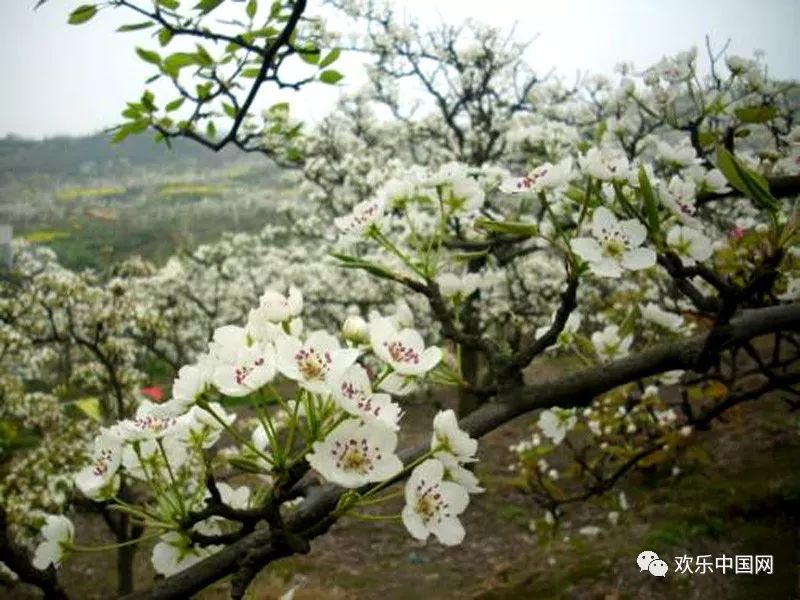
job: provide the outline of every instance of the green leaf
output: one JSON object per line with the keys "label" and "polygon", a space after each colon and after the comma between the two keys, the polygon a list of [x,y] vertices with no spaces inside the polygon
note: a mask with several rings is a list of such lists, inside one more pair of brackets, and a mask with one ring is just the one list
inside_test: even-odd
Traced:
{"label": "green leaf", "polygon": [[351,269],[361,269],[379,278],[395,281],[396,277],[390,269],[369,261],[343,254],[334,253],[331,255],[341,261],[341,267]]}
{"label": "green leaf", "polygon": [[319,67],[324,68],[329,66],[335,62],[339,57],[341,53],[341,48],[333,48],[319,63]]}
{"label": "green leaf", "polygon": [[713,144],[717,141],[717,137],[715,133],[711,131],[700,131],[698,138],[699,145],[704,148]]}
{"label": "green leaf", "polygon": [[231,118],[235,119],[238,113],[235,107],[227,103],[223,103],[223,109],[226,114]]}
{"label": "green leaf", "polygon": [[242,78],[253,79],[258,77],[260,73],[260,68],[251,68],[249,69],[244,69],[241,74]]}
{"label": "green leaf", "polygon": [[257,12],[257,0],[249,0],[246,7],[246,13],[248,17],[252,20],[255,16]]}
{"label": "green leaf", "polygon": [[199,10],[204,14],[208,14],[222,4],[223,0],[200,0],[200,2],[195,6],[195,10]]}
{"label": "green leaf", "polygon": [[646,172],[644,166],[640,166],[638,175],[641,194],[643,198],[648,227],[652,233],[659,231],[658,200],[655,195]]}
{"label": "green leaf", "polygon": [[209,121],[206,128],[206,133],[209,138],[215,138],[217,134],[217,129],[215,124],[213,121]]}
{"label": "green leaf", "polygon": [[115,31],[120,32],[127,32],[136,31],[144,29],[151,27],[154,23],[151,21],[146,21],[144,22],[124,25],[120,27]]}
{"label": "green leaf", "polygon": [[130,135],[140,133],[148,128],[150,122],[146,119],[139,119],[139,120],[124,124],[125,125],[120,126],[110,140],[111,144],[117,144],[121,142]]}
{"label": "green leaf", "polygon": [[158,39],[161,46],[164,47],[172,40],[173,34],[171,30],[167,28],[162,28],[158,34]]}
{"label": "green leaf", "polygon": [[157,108],[154,102],[155,96],[150,90],[146,90],[143,94],[141,100],[141,104],[147,112],[153,112],[157,110]]}
{"label": "green leaf", "polygon": [[317,65],[319,61],[321,55],[319,49],[312,48],[304,50],[299,50],[298,53],[299,57],[305,62],[312,65]]}
{"label": "green leaf", "polygon": [[158,4],[168,9],[173,10],[178,9],[180,4],[179,0],[158,0]]}
{"label": "green leaf", "polygon": [[202,66],[207,67],[213,66],[214,60],[205,48],[198,44],[196,46],[197,50],[196,59],[198,63]]}
{"label": "green leaf", "polygon": [[170,112],[174,111],[178,109],[184,104],[185,98],[181,97],[168,103],[165,107],[165,112]]}
{"label": "green leaf", "polygon": [[[243,457],[235,456],[229,458],[228,461],[231,465],[245,472],[254,473],[262,473],[266,470],[265,466],[261,465],[256,461]],[[228,398],[224,399],[228,401]]]}
{"label": "green leaf", "polygon": [[161,62],[160,55],[156,52],[147,50],[137,47],[135,50],[137,54],[140,58],[146,62],[160,66]]}
{"label": "green leaf", "polygon": [[162,67],[165,72],[173,78],[178,78],[181,69],[187,66],[193,65],[198,63],[198,56],[192,53],[179,52],[167,56],[163,61]]}
{"label": "green leaf", "polygon": [[336,70],[326,70],[320,73],[319,79],[324,83],[329,84],[335,84],[339,82],[344,76]]}
{"label": "green leaf", "polygon": [[92,19],[98,12],[97,6],[93,5],[81,5],[70,14],[68,18],[68,23],[72,25],[77,25],[85,23]]}
{"label": "green leaf", "polygon": [[74,405],[83,413],[87,416],[96,421],[101,422],[103,421],[103,414],[101,402],[97,397],[88,397],[74,401]]}
{"label": "green leaf", "polygon": [[750,198],[757,204],[773,212],[779,209],[779,203],[770,192],[766,179],[760,174],[745,167],[723,146],[719,145],[716,151],[716,165],[727,179],[731,186]]}
{"label": "green leaf", "polygon": [[736,109],[734,112],[737,118],[744,123],[763,123],[771,120],[778,116],[779,112],[777,108],[773,106],[759,106],[755,107],[744,107]]}
{"label": "green leaf", "polygon": [[536,236],[538,229],[536,224],[531,223],[507,221],[503,222],[494,221],[486,218],[480,218],[475,221],[474,228],[493,233],[502,233],[532,237]]}

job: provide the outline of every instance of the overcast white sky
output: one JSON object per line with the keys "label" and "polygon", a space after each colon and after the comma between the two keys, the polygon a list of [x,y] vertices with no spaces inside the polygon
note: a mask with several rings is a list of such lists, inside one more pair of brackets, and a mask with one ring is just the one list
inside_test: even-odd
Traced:
{"label": "overcast white sky", "polygon": [[[709,33],[717,46],[732,37],[731,52],[750,57],[755,49],[765,50],[772,74],[780,77],[800,79],[800,0],[532,0],[399,0],[395,3],[408,15],[427,20],[457,23],[469,17],[508,29],[516,22],[518,35],[524,39],[539,35],[530,52],[530,61],[541,73],[552,69],[572,77],[578,70],[608,74],[619,60],[633,60],[638,67],[648,66],[663,56],[696,45],[702,49],[705,35]],[[0,21],[4,33],[0,38],[0,71],[5,78],[0,98],[0,136],[10,133],[32,136],[91,133],[118,122],[124,103],[140,96],[144,79],[154,73],[134,55],[133,44],[148,45],[147,33],[113,33],[119,24],[138,20],[123,17],[123,11],[108,11],[88,24],[78,27],[66,25],[66,15],[81,2],[74,0],[51,0],[36,12],[32,10],[35,0],[0,0]],[[299,116],[311,118],[323,114],[332,101],[334,90],[317,88],[289,96]],[[344,69],[350,83],[362,78]],[[311,0],[311,14],[315,11],[315,0]]]}

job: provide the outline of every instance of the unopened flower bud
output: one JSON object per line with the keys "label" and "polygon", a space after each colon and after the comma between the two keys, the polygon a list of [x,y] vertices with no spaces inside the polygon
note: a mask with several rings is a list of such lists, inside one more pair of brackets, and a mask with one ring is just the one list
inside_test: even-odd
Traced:
{"label": "unopened flower bud", "polygon": [[359,316],[349,316],[345,321],[342,327],[342,334],[345,339],[356,344],[369,342],[369,328],[365,320]]}

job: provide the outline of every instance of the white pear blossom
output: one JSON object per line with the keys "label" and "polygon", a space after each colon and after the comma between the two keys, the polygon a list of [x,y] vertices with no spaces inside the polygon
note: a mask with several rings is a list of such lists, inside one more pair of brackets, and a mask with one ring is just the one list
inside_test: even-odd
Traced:
{"label": "white pear blossom", "polygon": [[679,225],[674,225],[667,234],[667,244],[681,259],[682,263],[686,266],[694,265],[698,261],[704,261],[710,258],[713,253],[711,241],[705,234],[698,230],[693,228]]}
{"label": "white pear blossom", "polygon": [[690,180],[685,180],[677,176],[673,176],[667,186],[661,186],[661,197],[664,203],[685,225],[700,229],[703,225],[695,218],[696,208],[696,187],[694,182]]}
{"label": "white pear blossom", "polygon": [[661,140],[656,140],[655,145],[657,154],[662,161],[676,165],[680,167],[686,167],[697,164],[702,161],[697,157],[695,149],[684,138],[684,143],[674,145]]}
{"label": "white pear blossom", "polygon": [[399,405],[393,402],[388,394],[378,393],[373,393],[372,384],[366,371],[361,365],[355,364],[347,369],[341,378],[333,387],[333,395],[343,410],[352,415],[395,431],[399,429],[398,423],[402,413]]}
{"label": "white pear blossom", "polygon": [[441,186],[442,200],[455,211],[468,213],[480,209],[484,202],[485,198],[485,194],[483,189],[477,181],[471,177],[465,176],[454,177],[449,181]]}
{"label": "white pear blossom", "polygon": [[246,485],[235,488],[224,482],[218,482],[216,485],[223,503],[232,508],[239,510],[243,510],[249,508],[251,491]]}
{"label": "white pear blossom", "polygon": [[[581,313],[577,311],[572,311],[568,317],[563,328],[556,341],[549,347],[551,348],[557,345],[565,346],[569,344],[579,329],[582,321],[582,317]],[[556,314],[554,312],[549,324],[536,329],[535,336],[537,339],[543,337],[554,323]]]}
{"label": "white pear blossom", "polygon": [[292,286],[289,289],[288,297],[282,294],[273,290],[266,290],[260,299],[259,311],[267,320],[276,323],[288,321],[295,317],[299,316],[302,311],[303,305],[303,299],[300,290]]}
{"label": "white pear blossom", "polygon": [[117,472],[121,464],[122,448],[122,442],[119,437],[113,434],[111,430],[104,430],[94,439],[94,444],[91,464],[78,472],[75,478],[75,484],[82,493],[89,498],[95,500],[107,499],[115,494],[119,484]]}
{"label": "white pear blossom", "polygon": [[633,340],[633,337],[629,335],[623,338],[619,337],[619,327],[616,325],[610,325],[600,332],[594,332],[591,337],[592,343],[599,357],[603,361],[607,361],[627,355]]}
{"label": "white pear blossom", "polygon": [[630,172],[630,164],[627,158],[620,153],[605,148],[601,149],[594,147],[589,149],[585,155],[580,156],[578,160],[582,170],[587,174],[603,181],[628,181]]}
{"label": "white pear blossom", "polygon": [[437,458],[441,453],[449,453],[461,462],[471,462],[477,460],[475,456],[479,443],[459,427],[457,417],[452,409],[437,412],[433,422],[433,433],[431,443],[431,449],[441,448],[436,454]]}
{"label": "white pear blossom", "polygon": [[567,157],[555,165],[545,163],[537,167],[523,177],[507,179],[502,182],[499,189],[503,192],[511,194],[527,192],[537,192],[558,188],[568,183],[572,178],[572,168],[573,162],[571,157]]}
{"label": "white pear blossom", "polygon": [[441,452],[436,455],[437,459],[441,461],[444,466],[445,472],[445,479],[453,481],[466,489],[469,494],[475,494],[482,493],[486,490],[481,487],[478,479],[473,472],[463,467],[456,457],[446,452]]}
{"label": "white pear blossom", "polygon": [[356,205],[350,214],[335,218],[334,223],[338,230],[347,238],[358,238],[364,235],[368,231],[370,227],[378,223],[383,216],[384,212],[384,202],[383,198],[379,197],[371,200],[364,201]]}
{"label": "white pear blossom", "polygon": [[619,278],[623,269],[636,270],[648,268],[656,264],[656,255],[652,249],[640,247],[647,235],[646,228],[636,219],[619,221],[611,211],[604,207],[598,207],[594,214],[592,224],[592,237],[574,238],[571,243],[573,251],[589,263],[590,271],[599,276]]}
{"label": "white pear blossom", "polygon": [[406,376],[395,372],[391,372],[382,379],[378,385],[379,389],[395,396],[406,396],[414,392],[418,387],[419,379],[415,376]]}
{"label": "white pear blossom", "polygon": [[404,466],[395,453],[397,442],[397,435],[388,428],[350,418],[335,428],[325,439],[314,443],[312,452],[307,457],[309,465],[316,470],[327,480],[348,488],[356,488],[368,483],[384,481],[398,474]]}
{"label": "white pear blossom", "polygon": [[213,374],[214,366],[214,362],[210,355],[204,354],[194,364],[181,367],[176,378],[173,383],[172,390],[172,399],[179,404],[185,409],[194,404],[210,384]]}
{"label": "white pear blossom", "polygon": [[398,373],[402,375],[421,375],[434,368],[440,361],[442,357],[442,351],[436,347],[425,348],[424,342],[421,336],[416,330],[410,329],[397,330],[389,319],[383,318],[372,322],[370,326],[370,338],[372,349],[377,356],[387,363]]}
{"label": "white pear blossom", "polygon": [[405,486],[405,505],[402,511],[402,521],[409,532],[415,539],[426,540],[431,533],[444,545],[456,545],[462,542],[466,533],[458,517],[466,508],[469,502],[469,495],[466,489],[457,483],[443,480],[444,474],[444,465],[437,459],[428,459],[414,469]]}
{"label": "white pear blossom", "polygon": [[166,404],[159,405],[145,400],[139,406],[133,418],[120,421],[110,430],[124,442],[160,439],[175,432],[178,421],[175,415],[175,405]]}
{"label": "white pear blossom", "polygon": [[41,570],[47,569],[51,564],[56,567],[60,565],[68,551],[68,547],[74,539],[74,527],[70,519],[62,515],[47,515],[43,526],[41,530],[42,540],[36,548],[33,556],[32,563],[35,568]]}
{"label": "white pear blossom", "polygon": [[569,431],[573,429],[577,423],[577,418],[573,411],[558,409],[548,409],[539,414],[538,426],[544,435],[557,445],[561,443]]}
{"label": "white pear blossom", "polygon": [[176,437],[178,441],[207,449],[213,446],[220,438],[224,428],[220,420],[229,426],[236,420],[236,413],[227,413],[221,404],[215,402],[209,402],[206,409],[196,406],[191,407],[187,413],[178,417]]}
{"label": "white pear blossom", "polygon": [[640,308],[641,314],[643,318],[660,326],[668,330],[678,332],[684,325],[684,320],[682,316],[665,310],[656,304],[651,302]]}
{"label": "white pear blossom", "polygon": [[190,567],[222,549],[222,545],[202,546],[196,546],[186,537],[175,531],[171,531],[160,537],[159,542],[152,548],[151,561],[156,572],[164,576],[169,577]]}
{"label": "white pear blossom", "polygon": [[441,292],[444,297],[455,297],[466,298],[479,288],[482,279],[482,275],[478,273],[467,273],[459,275],[452,273],[443,273],[437,276],[436,280]]}
{"label": "white pear blossom", "polygon": [[228,324],[215,330],[210,347],[210,352],[216,362],[212,376],[212,381],[222,394],[235,397],[245,396],[257,390],[272,380],[276,373],[276,359],[275,350],[272,344],[256,342],[250,338],[244,328]]}
{"label": "white pear blossom", "polygon": [[297,381],[300,386],[312,392],[323,394],[328,393],[346,370],[353,364],[359,355],[359,351],[355,349],[342,349],[337,339],[327,332],[320,330],[312,333],[304,343],[296,337],[284,336],[276,341],[278,370],[289,379]]}
{"label": "white pear blossom", "polygon": [[361,317],[356,315],[350,315],[344,322],[342,326],[342,335],[344,339],[354,344],[363,344],[369,342],[369,326],[365,320]]}

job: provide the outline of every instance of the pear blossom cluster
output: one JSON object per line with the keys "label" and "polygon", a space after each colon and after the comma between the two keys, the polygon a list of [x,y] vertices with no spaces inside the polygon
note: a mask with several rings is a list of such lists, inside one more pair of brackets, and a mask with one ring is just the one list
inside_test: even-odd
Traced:
{"label": "pear blossom cluster", "polygon": [[[92,500],[116,503],[121,483],[137,481],[149,488],[152,498],[137,510],[151,516],[158,540],[151,555],[155,570],[169,577],[225,547],[221,544],[196,542],[195,534],[213,538],[231,531],[232,522],[214,515],[183,530],[181,523],[210,499],[203,481],[214,474],[210,461],[225,433],[239,444],[217,455],[228,457],[229,469],[245,463],[262,483],[237,486],[222,480],[214,485],[223,503],[233,509],[258,508],[253,498],[262,498],[297,448],[286,439],[302,440],[304,447],[294,461],[303,460],[323,479],[352,490],[389,483],[408,471],[396,452],[403,411],[390,390],[418,385],[439,365],[443,355],[436,346],[427,346],[419,332],[407,326],[411,315],[373,315],[357,335],[334,335],[322,330],[305,332],[302,325],[303,295],[294,287],[286,295],[270,289],[262,295],[258,308],[251,311],[246,326],[224,325],[215,330],[206,352],[177,372],[171,399],[164,402],[141,401],[134,414],[98,431],[85,466],[76,473],[73,482],[82,495]],[[467,508],[469,494],[482,491],[473,473],[462,465],[476,461],[477,442],[462,431],[452,410],[436,415],[428,460],[415,465],[406,488],[407,504],[401,517],[411,535],[422,540],[432,532],[442,544],[459,544],[466,533],[457,517]],[[48,515],[34,556],[37,569],[59,564],[73,547],[74,527],[65,515]],[[251,398],[258,407],[261,399],[287,384],[294,384],[295,399],[280,400],[281,410],[259,409],[257,426],[237,424],[237,414],[226,410],[226,399]],[[288,439],[278,434],[289,430]]]}

